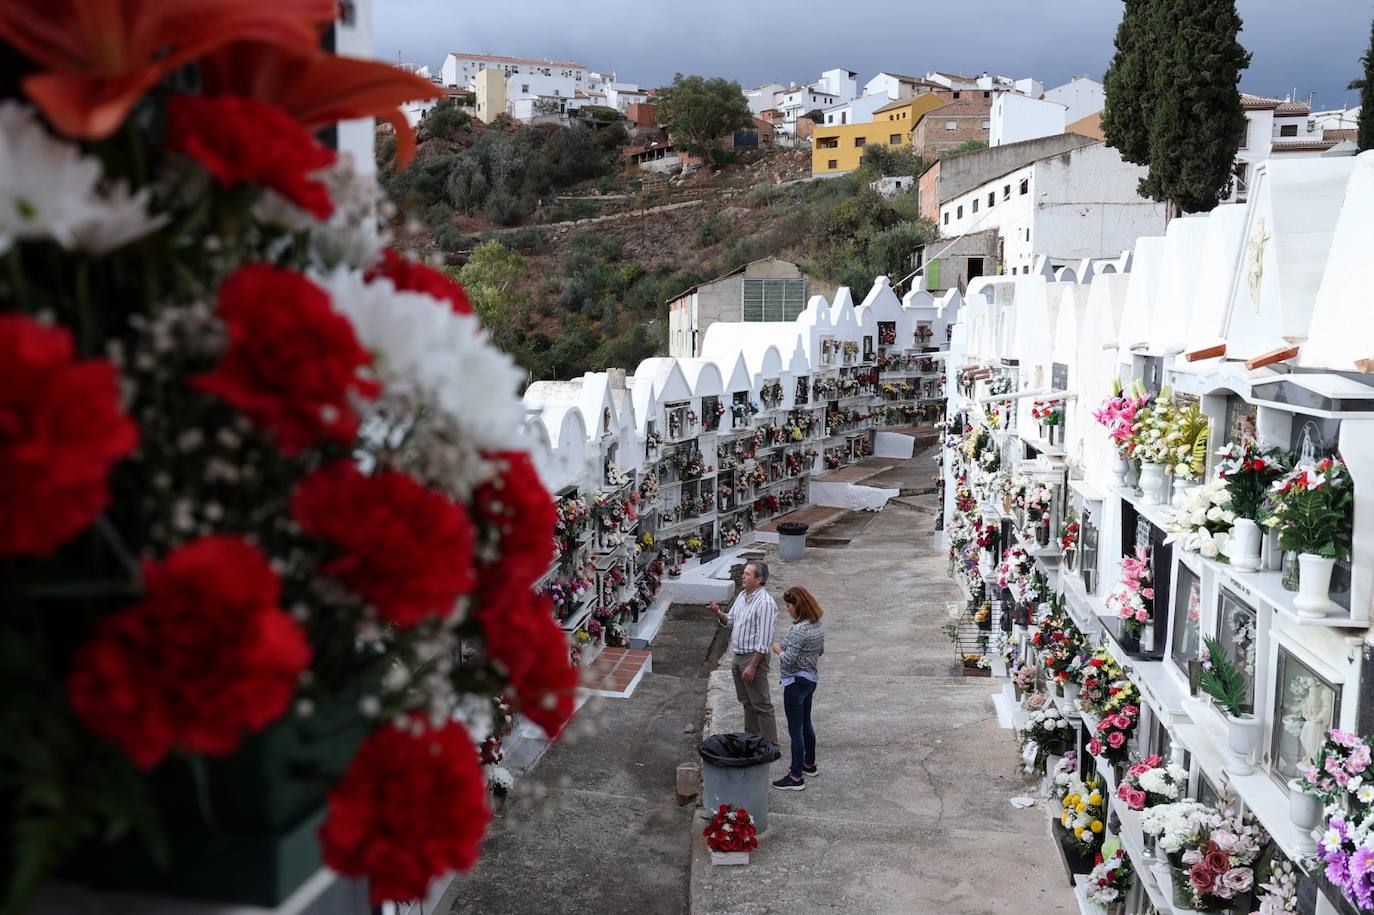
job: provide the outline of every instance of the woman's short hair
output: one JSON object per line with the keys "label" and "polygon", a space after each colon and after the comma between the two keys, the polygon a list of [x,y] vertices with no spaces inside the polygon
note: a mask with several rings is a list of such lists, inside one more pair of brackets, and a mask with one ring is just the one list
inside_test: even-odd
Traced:
{"label": "woman's short hair", "polygon": [[785,590],[783,597],[785,602],[790,604],[796,608],[796,615],[798,619],[810,622],[818,622],[823,615],[823,611],[814,597],[805,587],[795,586]]}

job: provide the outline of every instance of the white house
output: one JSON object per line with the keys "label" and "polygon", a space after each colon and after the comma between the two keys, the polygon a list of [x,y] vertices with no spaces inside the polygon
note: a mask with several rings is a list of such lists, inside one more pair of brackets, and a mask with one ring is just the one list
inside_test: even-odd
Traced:
{"label": "white house", "polygon": [[988,144],[992,147],[1064,133],[1068,122],[1066,105],[1060,103],[1034,98],[1013,92],[996,92],[993,98],[989,119],[990,123]]}
{"label": "white house", "polygon": [[876,111],[895,100],[884,93],[867,93],[860,97],[823,109],[825,125],[838,125],[873,122]]}
{"label": "white house", "polygon": [[842,101],[838,95],[827,92],[814,86],[791,86],[778,92],[775,97],[775,108],[783,114],[783,134],[794,135],[796,120],[812,110],[830,107]]}
{"label": "white house", "polygon": [[[928,88],[934,85],[924,78],[892,73],[884,71],[877,74],[864,85],[863,90],[864,95],[879,93],[884,94],[890,100],[897,100],[912,97],[923,88]],[[945,88],[941,83],[939,88]]]}
{"label": "white house", "polygon": [[945,237],[956,238],[970,232],[996,229],[1004,270],[1013,276],[1037,272],[1043,258],[1052,270],[1084,259],[1113,256],[1133,245],[1137,237],[1164,232],[1164,205],[1139,197],[1136,190],[1145,169],[1125,162],[1116,150],[1099,142],[1031,161],[946,200],[940,200],[940,230]]}
{"label": "white house", "polygon": [[[1307,103],[1242,93],[1241,97],[1247,123],[1245,133],[1237,153],[1235,171],[1236,181],[1231,200],[1235,202],[1246,202],[1255,177],[1255,166],[1271,157],[1292,158],[1309,158],[1322,156],[1338,144],[1339,138],[1325,136],[1325,129],[1351,129],[1319,126]],[[1326,120],[1341,120],[1328,116]]]}
{"label": "white house", "polygon": [[1092,114],[1103,110],[1105,103],[1105,90],[1101,83],[1086,76],[1074,76],[1069,82],[1045,91],[1043,95],[1044,100],[1061,104],[1067,108],[1065,118],[1067,123],[1072,123]]}
{"label": "white house", "polygon": [[589,93],[604,90],[608,83],[616,83],[616,75],[614,71],[605,72],[591,71],[587,75],[584,88]]}
{"label": "white house", "polygon": [[774,82],[753,88],[744,90],[743,94],[753,116],[758,117],[763,111],[775,108],[777,94],[787,88],[779,83]]}
{"label": "white house", "polygon": [[823,72],[819,81],[813,84],[814,87],[835,96],[841,101],[853,99],[858,96],[857,85],[857,72],[842,68],[835,68]]}
{"label": "white house", "polygon": [[506,110],[519,121],[530,122],[539,117],[559,116],[580,105],[584,100],[577,99],[577,83],[570,77],[521,74],[514,74],[506,78]]}
{"label": "white house", "polygon": [[637,104],[646,102],[650,96],[636,84],[616,82],[607,82],[604,88],[606,104],[622,113],[626,112],[631,104]]}
{"label": "white house", "polygon": [[448,87],[474,89],[477,73],[485,68],[501,71],[506,78],[514,75],[570,78],[579,90],[586,84],[588,73],[587,65],[576,62],[457,52],[449,52],[441,68],[441,83]]}

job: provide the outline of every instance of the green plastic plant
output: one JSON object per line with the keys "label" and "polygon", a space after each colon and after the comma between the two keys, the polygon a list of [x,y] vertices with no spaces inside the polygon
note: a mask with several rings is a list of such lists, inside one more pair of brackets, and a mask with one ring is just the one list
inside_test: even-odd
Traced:
{"label": "green plastic plant", "polygon": [[1284,549],[1331,558],[1340,558],[1350,553],[1353,517],[1353,490],[1344,463],[1339,459],[1327,458],[1315,464],[1300,464],[1274,486],[1271,493],[1274,508],[1264,523],[1279,530],[1280,546]]}
{"label": "green plastic plant", "polygon": [[1208,695],[1228,714],[1237,718],[1243,715],[1248,689],[1244,674],[1226,655],[1216,639],[1204,638],[1205,654],[1199,681],[1200,688]]}
{"label": "green plastic plant", "polygon": [[1175,477],[1188,480],[1200,479],[1206,473],[1209,429],[1209,422],[1195,403],[1182,408],[1177,408],[1173,411],[1166,441],[1170,451],[1171,471]]}

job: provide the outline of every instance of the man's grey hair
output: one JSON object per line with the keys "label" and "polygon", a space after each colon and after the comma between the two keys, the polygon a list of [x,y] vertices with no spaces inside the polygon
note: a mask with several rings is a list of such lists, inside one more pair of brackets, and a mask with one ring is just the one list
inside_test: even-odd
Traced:
{"label": "man's grey hair", "polygon": [[759,560],[751,560],[746,563],[746,567],[753,566],[756,575],[762,584],[766,584],[769,577],[769,570],[766,562]]}

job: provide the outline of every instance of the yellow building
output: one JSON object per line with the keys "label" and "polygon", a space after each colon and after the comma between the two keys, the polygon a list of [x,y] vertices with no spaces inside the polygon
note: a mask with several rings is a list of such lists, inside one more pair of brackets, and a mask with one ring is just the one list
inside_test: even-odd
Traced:
{"label": "yellow building", "polygon": [[506,77],[503,71],[489,68],[485,68],[478,71],[475,81],[475,89],[477,118],[488,124],[499,115],[506,112]]}
{"label": "yellow building", "polygon": [[940,93],[926,92],[911,98],[894,101],[876,110],[872,121],[857,124],[818,126],[813,130],[813,172],[815,176],[841,174],[858,169],[864,146],[869,144],[898,147],[910,145],[912,130],[919,117],[947,102]]}

